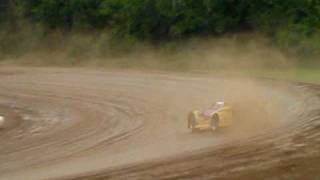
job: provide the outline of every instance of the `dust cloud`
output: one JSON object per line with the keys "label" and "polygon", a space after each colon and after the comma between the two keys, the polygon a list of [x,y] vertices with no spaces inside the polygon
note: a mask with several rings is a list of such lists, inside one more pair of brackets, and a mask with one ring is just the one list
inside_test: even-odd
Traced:
{"label": "dust cloud", "polygon": [[[195,101],[200,101],[198,107],[205,108],[216,101],[222,100],[231,103],[236,109],[235,115],[238,122],[237,126],[245,128],[248,132],[253,131],[259,131],[259,129],[271,126],[278,123],[274,119],[279,119],[278,115],[286,114],[287,110],[270,99],[270,95],[265,90],[261,82],[255,81],[254,78],[260,71],[266,69],[270,70],[274,69],[291,68],[295,66],[295,59],[273,46],[270,40],[259,34],[253,34],[227,35],[223,37],[205,37],[185,39],[153,44],[149,42],[135,41],[131,42],[125,41],[115,40],[107,33],[73,33],[66,35],[62,32],[57,31],[50,34],[45,38],[41,38],[35,35],[30,36],[29,44],[26,45],[28,50],[19,56],[7,58],[1,64],[43,66],[83,67],[98,68],[117,70],[130,70],[151,72],[158,71],[170,73],[175,72],[179,72],[201,74],[212,74],[214,78],[218,77],[222,79],[221,84],[212,83],[207,86],[213,86],[211,94],[215,94],[216,98],[210,98],[210,102],[206,103],[203,99],[199,98]],[[193,103],[193,108],[197,108],[196,103]],[[243,76],[247,80],[242,80]]]}
{"label": "dust cloud", "polygon": [[[99,67],[115,69],[163,70],[173,71],[194,72],[208,72],[212,71],[221,73],[226,72],[231,73],[240,71],[243,72],[266,68],[271,69],[293,67],[295,63],[295,59],[274,46],[270,40],[262,35],[256,34],[225,35],[224,37],[199,37],[155,43],[138,40],[124,40],[114,39],[108,32],[102,33],[93,32],[91,33],[71,33],[67,34],[58,31],[49,33],[43,38],[39,32],[34,33],[30,32],[22,35],[21,45],[17,46],[13,51],[16,53],[3,57],[2,64],[34,65],[43,66],[72,66]],[[33,34],[29,36],[25,34]]]}
{"label": "dust cloud", "polygon": [[[84,68],[70,68],[44,67],[40,68],[28,67],[0,67],[1,80],[6,86],[1,87],[0,92],[4,95],[0,99],[4,107],[9,107],[13,103],[22,110],[17,112],[23,117],[31,117],[26,120],[18,118],[0,137],[2,148],[0,152],[0,173],[6,179],[36,179],[55,178],[92,172],[98,170],[125,166],[136,163],[143,163],[154,160],[165,160],[182,154],[195,153],[203,149],[222,146],[226,142],[241,138],[255,137],[257,133],[264,132],[278,126],[281,119],[286,123],[290,123],[290,117],[295,115],[289,108],[301,99],[290,95],[289,86],[283,85],[273,86],[273,83],[254,78],[232,73],[239,71],[243,72],[257,68],[275,68],[288,67],[293,65],[285,55],[273,49],[265,40],[251,37],[234,37],[197,39],[160,45],[140,44],[133,43],[130,48],[117,47],[115,51],[107,50],[101,39],[81,36],[68,39],[56,37],[48,44],[20,56],[1,62],[7,65],[71,66]],[[232,104],[235,114],[234,125],[224,133],[214,135],[210,133],[191,133],[187,126],[187,115],[190,110],[207,108],[216,101],[224,101]]]}

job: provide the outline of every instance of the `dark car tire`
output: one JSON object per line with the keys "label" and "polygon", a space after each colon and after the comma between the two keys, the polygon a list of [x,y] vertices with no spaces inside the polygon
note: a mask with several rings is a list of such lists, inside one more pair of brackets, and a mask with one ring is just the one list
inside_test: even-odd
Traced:
{"label": "dark car tire", "polygon": [[219,128],[219,116],[216,114],[215,113],[212,117],[211,121],[210,122],[211,128],[213,131],[217,131]]}
{"label": "dark car tire", "polygon": [[194,114],[195,113],[190,112],[188,116],[188,128],[192,130],[192,132],[196,131],[195,124],[196,126],[196,118]]}

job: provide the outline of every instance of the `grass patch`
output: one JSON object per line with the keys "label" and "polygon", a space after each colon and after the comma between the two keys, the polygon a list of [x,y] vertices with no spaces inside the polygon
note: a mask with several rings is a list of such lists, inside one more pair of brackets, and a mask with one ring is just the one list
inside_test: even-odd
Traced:
{"label": "grass patch", "polygon": [[253,77],[259,77],[277,79],[289,81],[301,82],[312,83],[320,84],[320,68],[314,67],[293,67],[293,68],[273,69],[253,69],[241,72],[243,73],[241,74],[247,75]]}

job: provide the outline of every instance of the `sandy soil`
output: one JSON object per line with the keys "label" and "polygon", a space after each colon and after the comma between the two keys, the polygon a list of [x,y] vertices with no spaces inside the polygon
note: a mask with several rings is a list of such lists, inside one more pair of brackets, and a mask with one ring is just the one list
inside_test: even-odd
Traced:
{"label": "sandy soil", "polygon": [[[104,71],[79,69],[37,68],[0,68],[0,114],[6,116],[5,128],[0,131],[0,179],[170,179],[302,179],[320,179],[319,165],[320,159],[320,107],[317,87],[312,85],[249,79],[216,77],[207,75],[153,73]],[[208,132],[192,133],[187,129],[186,116],[191,109],[204,109],[214,102],[221,100],[231,102],[234,106],[236,117],[234,126],[217,133]]]}

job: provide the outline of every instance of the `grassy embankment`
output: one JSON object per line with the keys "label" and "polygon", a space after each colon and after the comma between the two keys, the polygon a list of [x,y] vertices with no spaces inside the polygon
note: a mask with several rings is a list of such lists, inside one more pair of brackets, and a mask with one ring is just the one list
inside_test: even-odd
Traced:
{"label": "grassy embankment", "polygon": [[320,84],[320,68],[316,67],[298,67],[294,68],[290,68],[278,70],[266,69],[260,69],[248,71],[248,72],[251,76],[264,77],[276,79],[280,79],[284,80],[302,82],[311,83],[315,83]]}

